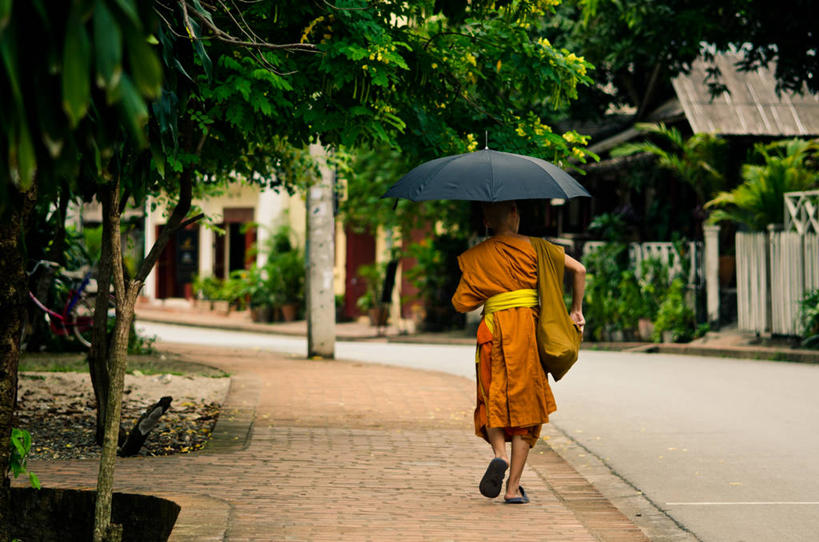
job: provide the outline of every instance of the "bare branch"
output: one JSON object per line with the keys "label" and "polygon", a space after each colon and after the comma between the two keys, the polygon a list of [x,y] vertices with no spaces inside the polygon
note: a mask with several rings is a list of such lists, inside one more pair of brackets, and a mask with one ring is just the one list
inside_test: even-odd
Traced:
{"label": "bare branch", "polygon": [[200,156],[204,145],[208,136],[208,131],[204,130],[200,139],[197,145],[195,155]]}
{"label": "bare branch", "polygon": [[156,8],[154,8],[154,12],[164,21],[166,28],[170,33],[179,38],[189,39],[188,37],[176,31],[173,26],[167,18]]}
{"label": "bare branch", "polygon": [[[224,11],[233,22],[236,26],[249,40],[254,41],[262,41],[254,34],[252,34],[245,28],[250,26],[245,23],[245,26],[242,26],[233,15],[228,7],[221,0],[217,0]],[[239,12],[240,17],[242,16],[240,10],[236,10]]]}
{"label": "bare branch", "polygon": [[355,7],[348,7],[344,8],[336,6],[332,4],[326,0],[322,0],[324,4],[331,8],[342,11],[347,11],[364,10],[368,9],[368,6],[353,8]]}
{"label": "bare branch", "polygon": [[[315,44],[307,43],[276,44],[262,41],[248,41],[239,39],[227,33],[218,27],[204,15],[193,9],[192,12],[195,18],[212,31],[217,39],[225,43],[240,46],[269,50],[283,50],[291,52],[308,52],[315,53],[320,52]],[[182,7],[183,15],[187,25],[189,25],[187,2],[183,0],[178,1]]]}
{"label": "bare branch", "polygon": [[161,253],[169,241],[172,234],[176,232],[190,210],[192,199],[192,192],[193,174],[190,170],[185,170],[180,177],[180,189],[179,198],[173,211],[166,224],[150,251],[141,264],[139,269],[133,280],[143,283],[158,259]]}
{"label": "bare branch", "polygon": [[183,229],[190,225],[195,223],[205,217],[205,213],[200,213],[186,220],[179,225],[176,229],[176,231]]}

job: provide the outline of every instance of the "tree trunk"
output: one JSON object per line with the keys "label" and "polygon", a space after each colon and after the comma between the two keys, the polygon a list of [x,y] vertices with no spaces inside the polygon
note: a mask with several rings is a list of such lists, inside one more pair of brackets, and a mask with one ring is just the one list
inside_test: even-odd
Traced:
{"label": "tree trunk", "polygon": [[0,305],[3,309],[0,313],[0,542],[7,542],[10,537],[8,516],[10,507],[9,494],[10,483],[7,474],[9,468],[11,428],[17,389],[17,372],[19,363],[21,326],[26,304],[27,283],[25,271],[24,252],[21,242],[23,235],[22,227],[33,207],[36,192],[35,188],[24,194],[18,194],[10,187],[11,196],[8,207],[0,220]]}
{"label": "tree trunk", "polygon": [[120,539],[121,533],[116,526],[111,525],[111,508],[114,478],[114,472],[120,429],[121,409],[125,371],[127,360],[127,344],[137,296],[142,284],[131,281],[127,288],[127,296],[121,301],[121,296],[117,294],[117,320],[111,340],[109,355],[110,383],[105,404],[104,429],[104,437],[97,482],[97,496],[95,508],[94,542],[115,542]]}
{"label": "tree trunk", "polygon": [[[121,224],[119,185],[117,180],[103,196],[103,229],[107,260],[113,280],[116,300],[116,322],[108,350],[107,363],[99,364],[97,368],[105,367],[108,384],[104,392],[105,401],[100,403],[103,414],[103,442],[99,468],[93,540],[97,542],[109,541],[115,542],[121,539],[121,528],[111,524],[111,509],[116,453],[119,440],[122,398],[127,357],[127,345],[137,296],[143,284],[136,281],[125,283],[122,265]],[[103,324],[96,326],[95,339],[100,338],[107,325],[107,290],[99,291],[95,313],[96,323],[103,319]]]}
{"label": "tree trunk", "polygon": [[[93,542],[118,542],[121,537],[121,527],[111,524],[111,509],[115,463],[120,431],[121,406],[129,335],[134,316],[136,301],[145,279],[172,235],[180,228],[199,219],[202,215],[184,221],[191,205],[192,195],[192,173],[184,172],[180,179],[180,194],[178,202],[162,233],[142,263],[135,277],[126,283],[122,257],[120,224],[121,214],[120,188],[118,179],[103,195],[103,255],[100,267],[108,266],[108,277],[113,284],[116,300],[116,321],[113,333],[107,346],[107,357],[101,357],[99,346],[106,343],[104,332],[107,322],[107,285],[100,285],[95,312],[95,331],[93,343],[94,362],[100,375],[107,380],[107,386],[101,390],[106,399],[98,405],[98,411],[102,411],[103,441],[98,475]],[[102,388],[99,381],[96,386]]]}
{"label": "tree trunk", "polygon": [[97,281],[98,287],[94,315],[94,321],[92,333],[92,345],[88,355],[89,369],[96,402],[96,441],[98,445],[103,446],[104,421],[108,390],[110,386],[110,377],[108,367],[108,355],[109,345],[107,325],[108,300],[113,261],[111,243],[112,232],[110,222],[105,219],[112,212],[116,212],[118,207],[112,209],[112,193],[110,189],[101,191],[98,195],[102,204],[103,222],[100,260],[97,265]]}

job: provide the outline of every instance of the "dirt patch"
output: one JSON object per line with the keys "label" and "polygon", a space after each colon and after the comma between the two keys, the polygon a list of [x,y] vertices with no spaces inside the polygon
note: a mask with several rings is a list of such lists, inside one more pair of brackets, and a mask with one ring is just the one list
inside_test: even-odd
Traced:
{"label": "dirt patch", "polygon": [[[141,450],[139,455],[165,455],[191,452],[202,448],[209,438],[228,390],[230,379],[213,377],[226,374],[210,367],[184,362],[177,357],[159,354],[140,360],[129,359],[129,370],[133,372],[125,377],[122,423],[128,432],[146,408],[167,394],[173,397],[171,408],[161,419]],[[88,372],[53,372],[29,371],[20,373],[14,426],[30,431],[32,438],[31,458],[55,459],[99,458],[100,448],[94,443],[95,423],[95,400]],[[40,365],[47,362],[71,370],[79,362],[70,357],[38,354]],[[32,367],[31,356],[27,356],[25,367]],[[211,372],[214,376],[202,376],[201,371]],[[137,366],[154,374],[144,374]],[[159,372],[162,367],[168,372]]]}

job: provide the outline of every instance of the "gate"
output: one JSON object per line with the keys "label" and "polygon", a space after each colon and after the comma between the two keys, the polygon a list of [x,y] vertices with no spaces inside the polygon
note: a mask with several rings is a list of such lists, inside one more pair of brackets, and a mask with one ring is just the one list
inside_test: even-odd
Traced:
{"label": "gate", "polygon": [[784,335],[799,335],[800,302],[806,293],[819,288],[819,190],[809,191],[785,194],[785,231],[779,231],[776,226],[769,226],[769,233],[750,233],[740,232],[736,235],[738,327],[743,330]]}

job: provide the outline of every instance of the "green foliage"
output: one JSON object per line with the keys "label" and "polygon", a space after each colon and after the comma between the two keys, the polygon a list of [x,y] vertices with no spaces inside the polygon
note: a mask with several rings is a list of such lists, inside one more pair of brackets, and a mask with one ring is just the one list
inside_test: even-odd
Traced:
{"label": "green foliage", "polygon": [[27,470],[27,462],[32,443],[31,436],[28,431],[16,428],[12,428],[11,433],[11,452],[9,466],[9,470],[16,479],[20,475],[27,476],[32,487],[36,489],[40,489],[40,483],[36,474]]}
{"label": "green foliage", "polygon": [[628,274],[628,256],[627,245],[620,243],[607,243],[589,254],[584,260],[584,264],[587,270],[584,310],[586,319],[588,323],[585,333],[595,340],[603,340],[610,330],[622,329],[622,316],[618,309],[622,307],[618,295],[618,288],[625,274]]}
{"label": "green foliage", "polygon": [[409,258],[414,258],[416,263],[404,271],[405,276],[418,290],[418,298],[423,301],[426,311],[426,327],[431,330],[443,330],[459,326],[464,318],[454,311],[451,304],[451,296],[456,289],[461,275],[457,257],[468,248],[467,242],[459,235],[447,234],[420,241],[410,245],[405,255]]}
{"label": "green foliage", "polygon": [[273,305],[294,303],[303,304],[304,300],[306,269],[306,264],[303,250],[294,241],[294,234],[292,228],[286,224],[278,228],[269,239],[266,249],[268,254],[267,261],[263,270],[263,289],[269,297],[268,301]]}
{"label": "green foliage", "polygon": [[283,304],[292,303],[303,304],[304,300],[304,293],[306,270],[304,255],[302,251],[297,249],[270,255],[268,265],[271,270],[275,268],[275,275],[278,279],[272,284],[273,291],[280,295]]}
{"label": "green foliage", "polygon": [[212,300],[210,301],[218,300],[223,282],[218,278],[213,275],[202,277],[198,275],[193,278],[193,288],[194,292],[199,299]]}
{"label": "green foliage", "polygon": [[810,190],[819,186],[819,169],[817,169],[817,159],[819,148],[819,140],[809,140],[792,139],[768,144],[757,144],[754,148],[752,161],[743,165],[742,172],[743,183],[732,191],[720,193],[705,206],[714,209],[708,221],[715,223],[726,221],[734,222],[752,231],[764,231],[768,224],[781,224],[784,219],[784,196],[785,192]]}
{"label": "green foliage", "polygon": [[801,322],[802,346],[809,348],[819,348],[819,289],[806,292],[800,303],[801,310],[800,317]]}
{"label": "green foliage", "polygon": [[[584,261],[588,273],[584,309],[587,320],[586,334],[596,340],[606,340],[611,338],[613,332],[622,331],[626,337],[636,336],[640,320],[659,321],[661,307],[669,301],[674,279],[684,283],[680,277],[670,277],[668,268],[660,259],[647,259],[642,261],[639,276],[630,268],[627,245],[613,242],[602,246],[589,254]],[[688,332],[693,334],[693,324]],[[667,305],[666,311],[670,310],[671,305]]]}
{"label": "green foliage", "polygon": [[711,134],[695,134],[686,140],[676,128],[668,128],[662,123],[656,124],[636,124],[640,130],[656,136],[660,139],[660,144],[648,141],[621,145],[611,151],[611,156],[626,156],[641,152],[646,152],[656,156],[660,167],[672,172],[681,180],[688,184],[695,191],[699,203],[703,204],[724,187],[725,181],[724,175],[726,142]]}
{"label": "green foliage", "polygon": [[361,311],[365,312],[371,309],[381,306],[381,291],[385,280],[386,262],[381,262],[377,263],[360,265],[356,273],[358,277],[362,278],[365,282],[366,288],[365,292],[356,301],[357,306]]}
{"label": "green foliage", "polygon": [[131,330],[129,336],[127,348],[127,353],[130,355],[140,355],[151,354],[155,352],[154,345],[157,339],[157,336],[148,336],[140,334],[136,327],[135,323],[132,323]]}
{"label": "green foliage", "polygon": [[[779,90],[802,91],[805,85],[813,94],[819,90],[817,67],[812,49],[803,45],[815,36],[811,2],[797,1],[783,11],[776,3],[733,0],[714,2],[706,0],[657,0],[650,2],[639,0],[565,0],[557,9],[557,14],[544,20],[543,32],[559,47],[564,47],[588,59],[595,67],[596,87],[580,88],[580,97],[571,109],[570,118],[599,118],[618,106],[628,104],[638,109],[638,120],[672,96],[671,78],[684,71],[699,55],[740,49],[740,69],[755,69],[772,61]],[[714,93],[721,91],[720,73],[712,72],[707,82]],[[703,44],[710,44],[704,51]]]}
{"label": "green foliage", "polygon": [[58,182],[66,181],[76,190],[79,172],[93,179],[106,169],[114,151],[116,138],[132,141],[138,148],[147,144],[143,128],[148,119],[147,102],[159,95],[162,75],[155,49],[145,40],[152,22],[150,5],[140,5],[133,0],[100,0],[91,3],[71,2],[46,6],[42,0],[10,3],[0,26],[0,48],[5,76],[0,79],[1,93],[11,98],[3,101],[0,128],[0,147],[6,167],[0,173],[0,207],[10,201],[7,195],[28,190],[36,180],[41,194],[51,193]]}
{"label": "green foliage", "polygon": [[223,282],[218,295],[220,299],[228,301],[233,306],[240,310],[246,309],[250,293],[254,287],[253,281],[250,277],[250,272],[246,269],[238,269],[229,273],[228,277]]}
{"label": "green foliage", "polygon": [[687,342],[694,338],[697,329],[694,312],[688,305],[685,298],[686,288],[684,281],[677,277],[672,282],[667,295],[660,305],[654,325],[653,340],[658,342],[662,340],[663,332],[670,331],[672,335],[672,342]]}
{"label": "green foliage", "polygon": [[594,238],[609,242],[623,242],[627,234],[625,221],[621,215],[617,213],[601,213],[594,218],[588,227],[588,233]]}

